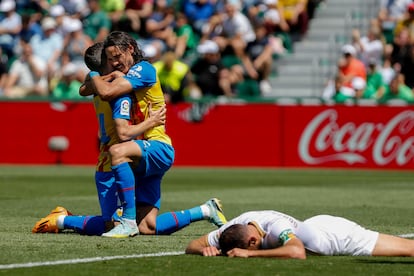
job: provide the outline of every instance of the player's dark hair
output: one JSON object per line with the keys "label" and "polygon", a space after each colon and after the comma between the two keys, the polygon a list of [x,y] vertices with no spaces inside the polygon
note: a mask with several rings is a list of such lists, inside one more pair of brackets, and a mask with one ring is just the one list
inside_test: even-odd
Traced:
{"label": "player's dark hair", "polygon": [[86,49],[84,56],[84,61],[87,67],[92,71],[96,71],[100,73],[101,73],[103,67],[102,64],[102,55],[104,43],[102,42],[97,42],[91,46]]}
{"label": "player's dark hair", "polygon": [[219,244],[221,251],[222,255],[227,255],[227,252],[232,249],[236,248],[247,249],[248,247],[248,241],[246,240],[247,234],[247,228],[245,225],[239,224],[234,224],[229,227],[222,232],[219,239]]}
{"label": "player's dark hair", "polygon": [[144,60],[144,54],[143,52],[138,45],[137,41],[131,36],[128,33],[120,31],[115,31],[110,33],[107,37],[104,42],[104,49],[105,49],[111,46],[115,46],[119,48],[120,50],[125,51],[126,51],[129,46],[133,46],[134,50],[133,54],[132,55],[133,58],[135,63],[139,62],[143,60]]}

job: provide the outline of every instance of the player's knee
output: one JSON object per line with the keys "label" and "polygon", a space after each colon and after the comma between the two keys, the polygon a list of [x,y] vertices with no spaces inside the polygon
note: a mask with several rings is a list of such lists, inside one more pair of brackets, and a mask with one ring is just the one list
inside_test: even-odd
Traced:
{"label": "player's knee", "polygon": [[109,152],[111,156],[112,160],[115,160],[123,158],[124,156],[125,151],[122,144],[115,144],[110,147]]}
{"label": "player's knee", "polygon": [[146,223],[142,223],[138,226],[140,234],[145,235],[155,235],[156,233],[156,228],[154,223],[154,225],[150,225]]}

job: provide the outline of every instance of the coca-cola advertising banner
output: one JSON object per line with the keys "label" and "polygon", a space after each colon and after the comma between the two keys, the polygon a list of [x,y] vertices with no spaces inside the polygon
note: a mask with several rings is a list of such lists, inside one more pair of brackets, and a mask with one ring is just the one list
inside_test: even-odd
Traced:
{"label": "coca-cola advertising banner", "polygon": [[283,148],[285,161],[284,166],[345,167],[414,169],[414,109],[403,107],[371,106],[364,107],[352,106],[302,106],[300,107],[283,107],[284,118],[283,133],[285,144]]}
{"label": "coca-cola advertising banner", "polygon": [[[269,167],[316,167],[391,169],[414,169],[414,106],[370,106],[316,105],[312,106],[300,105],[280,105],[267,103],[235,104],[207,104],[195,105],[184,103],[167,107],[167,133],[171,136],[176,154],[174,166]],[[85,164],[94,165],[98,154],[96,115],[91,102],[54,103],[44,102],[0,102],[0,114],[5,135],[0,135],[0,144],[4,146],[0,158],[0,164]],[[63,142],[66,146],[60,150],[53,141]]]}

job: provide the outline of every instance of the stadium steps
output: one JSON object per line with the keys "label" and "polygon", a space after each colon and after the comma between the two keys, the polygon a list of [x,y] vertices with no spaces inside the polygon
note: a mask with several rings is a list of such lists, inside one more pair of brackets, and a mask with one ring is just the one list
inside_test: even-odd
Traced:
{"label": "stadium steps", "polygon": [[272,86],[272,92],[266,97],[319,97],[328,78],[332,77],[336,71],[336,64],[340,51],[341,46],[349,42],[352,28],[358,28],[363,31],[365,30],[370,18],[372,18],[378,9],[378,0],[327,0],[326,3],[321,4],[316,11],[315,16],[310,22],[308,32],[304,38],[293,45],[293,53],[282,57],[276,61],[275,69],[277,73],[269,79]]}

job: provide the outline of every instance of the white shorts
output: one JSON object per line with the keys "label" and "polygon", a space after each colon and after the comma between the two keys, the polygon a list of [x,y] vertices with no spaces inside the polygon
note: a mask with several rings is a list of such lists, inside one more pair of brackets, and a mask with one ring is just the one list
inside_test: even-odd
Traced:
{"label": "white shorts", "polygon": [[319,216],[312,217],[304,221],[304,222],[308,227],[313,228],[314,236],[317,236],[317,241],[315,241],[312,249],[310,250],[323,255],[340,255],[363,256],[371,256],[379,235],[379,233],[364,228],[354,222],[344,218],[327,215],[317,215]]}

